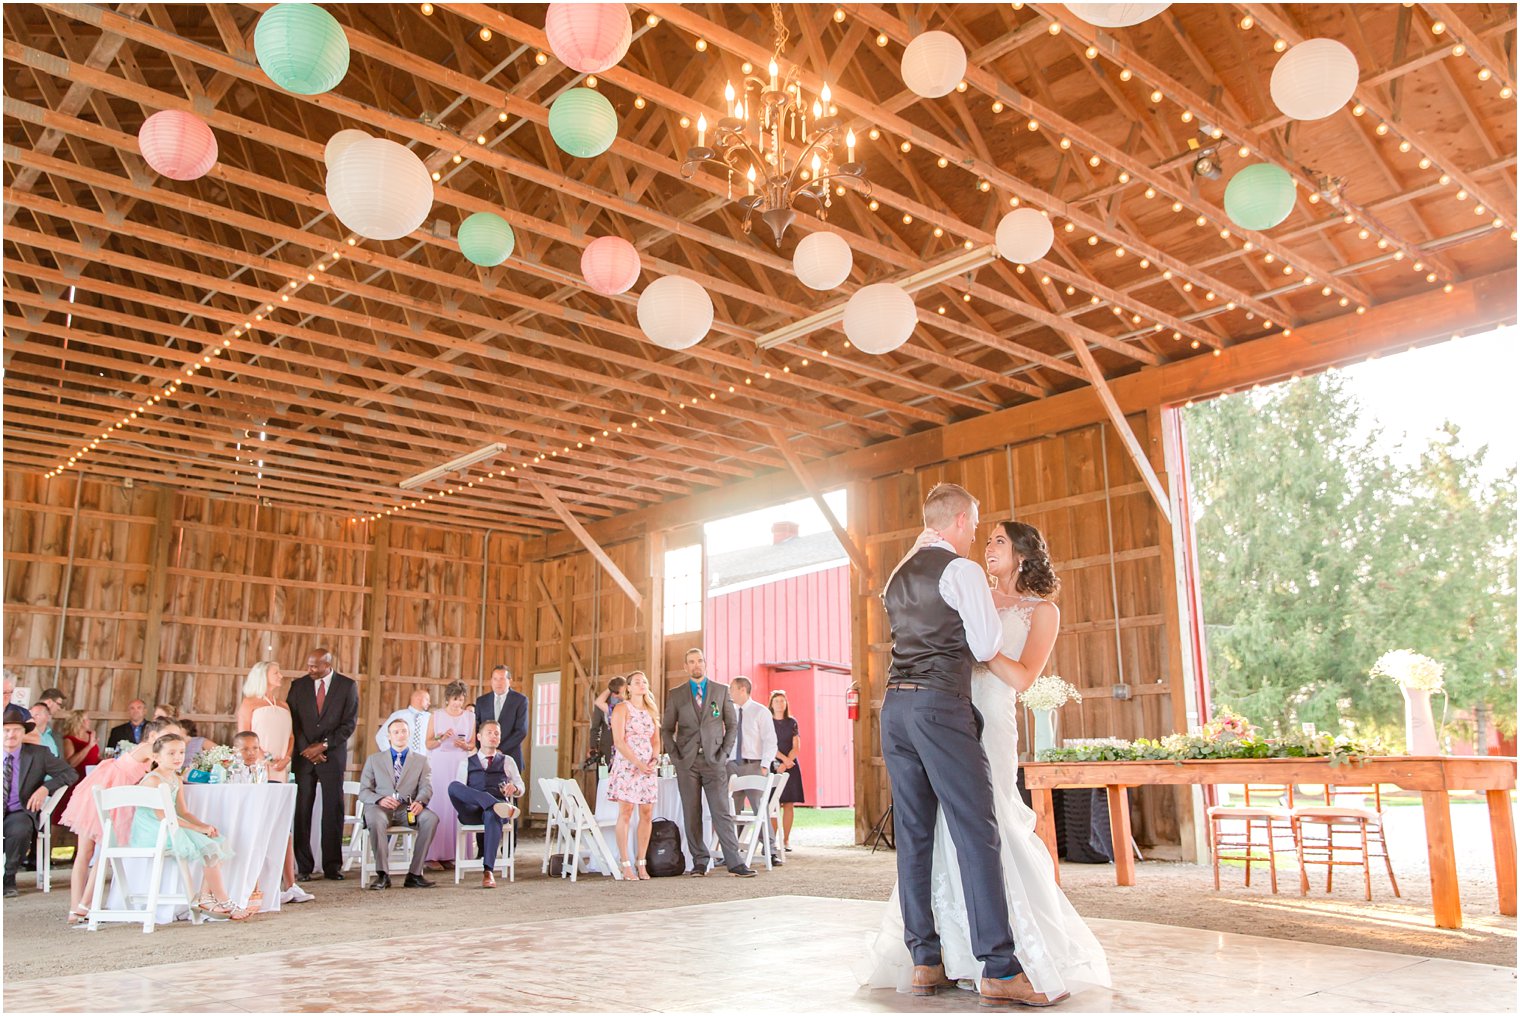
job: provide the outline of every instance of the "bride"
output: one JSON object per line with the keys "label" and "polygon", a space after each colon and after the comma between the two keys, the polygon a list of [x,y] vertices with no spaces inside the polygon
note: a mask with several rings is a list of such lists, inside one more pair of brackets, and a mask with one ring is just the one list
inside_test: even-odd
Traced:
{"label": "bride", "polygon": [[[985,566],[994,586],[993,597],[1005,629],[1001,653],[987,666],[978,665],[973,672],[972,702],[985,721],[982,740],[991,768],[995,813],[1001,839],[1001,860],[1018,959],[1034,990],[1053,1000],[1086,986],[1111,984],[1104,950],[1057,885],[1050,854],[1035,830],[1036,817],[1017,791],[1017,691],[1027,688],[1045,667],[1059,628],[1059,609],[1049,599],[1060,587],[1043,537],[1033,525],[1006,520],[995,524],[985,547]],[[942,813],[936,824],[932,884],[933,907],[947,976],[975,988],[982,964],[973,953],[956,852]],[[909,992],[913,963],[906,946],[897,889],[895,885],[880,930],[859,973],[866,986]],[[925,531],[913,550],[938,540],[938,534]]]}

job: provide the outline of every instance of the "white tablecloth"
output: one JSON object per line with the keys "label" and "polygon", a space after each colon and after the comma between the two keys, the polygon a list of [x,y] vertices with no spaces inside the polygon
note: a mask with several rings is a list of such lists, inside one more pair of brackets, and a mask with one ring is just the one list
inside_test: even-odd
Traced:
{"label": "white tablecloth", "polygon": [[[296,790],[295,784],[232,785],[228,784],[185,784],[180,791],[184,809],[217,829],[233,850],[233,858],[223,865],[223,876],[231,899],[237,906],[245,906],[255,886],[263,890],[262,913],[280,910],[281,879],[294,813]],[[144,885],[151,872],[151,860],[130,860],[123,862],[133,886]],[[187,912],[186,908],[169,905],[158,908],[157,923],[169,923]],[[179,892],[178,866],[166,865],[163,892]],[[110,888],[109,908],[118,909],[126,906],[121,887],[113,878]],[[190,865],[191,877],[199,879],[201,866],[193,861]]]}
{"label": "white tablecloth", "polygon": [[[658,797],[653,809],[653,820],[671,820],[680,831],[685,870],[690,870],[692,863],[678,783],[675,777],[658,778]],[[595,809],[596,822],[602,827],[604,838],[616,850],[616,825],[620,804],[607,798],[608,779],[603,779],[598,782]],[[634,823],[630,822],[629,842],[619,856],[633,858],[636,853],[636,841]],[[703,834],[711,841],[712,835],[711,817],[704,795],[703,802]],[[592,871],[600,871],[598,860],[593,857],[589,866]]]}

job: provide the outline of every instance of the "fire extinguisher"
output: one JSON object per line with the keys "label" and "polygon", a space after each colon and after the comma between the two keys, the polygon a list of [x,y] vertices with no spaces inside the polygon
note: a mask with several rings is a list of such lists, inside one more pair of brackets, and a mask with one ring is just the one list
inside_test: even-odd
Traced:
{"label": "fire extinguisher", "polygon": [[852,683],[847,690],[845,698],[848,718],[853,721],[859,719],[859,713],[860,695],[858,683]]}

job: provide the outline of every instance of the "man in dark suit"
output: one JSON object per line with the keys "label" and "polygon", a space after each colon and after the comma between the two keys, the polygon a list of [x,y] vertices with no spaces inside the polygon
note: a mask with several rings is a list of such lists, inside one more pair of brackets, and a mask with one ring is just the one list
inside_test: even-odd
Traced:
{"label": "man in dark suit", "polygon": [[315,867],[311,847],[311,820],[318,786],[322,794],[321,847],[323,873],[328,880],[341,880],[341,842],[344,813],[342,786],[347,756],[347,743],[356,728],[359,708],[357,682],[335,671],[331,651],[319,647],[308,655],[306,676],[291,682],[286,700],[292,715],[295,755],[292,762],[297,784],[294,849],[298,881],[311,881]]}
{"label": "man in dark suit", "polygon": [[147,718],[146,703],[140,699],[135,699],[128,703],[128,721],[114,726],[109,732],[104,747],[114,748],[124,741],[134,744],[140,744]]}
{"label": "man in dark suit", "polygon": [[491,691],[480,696],[475,703],[476,729],[489,720],[498,723],[501,731],[501,750],[514,760],[520,773],[524,767],[522,744],[528,732],[528,697],[511,688],[511,671],[504,665],[499,665],[492,669],[490,679]]}
{"label": "man in dark suit", "polygon": [[706,796],[713,827],[720,841],[725,866],[736,877],[752,877],[757,873],[743,863],[734,826],[728,790],[727,764],[738,735],[738,714],[726,686],[706,679],[704,654],[699,648],[689,649],[684,657],[689,681],[669,693],[663,718],[661,742],[676,768],[694,876],[705,876],[710,854],[702,826],[702,794]]}
{"label": "man in dark suit", "polygon": [[38,829],[39,812],[51,792],[77,782],[78,774],[69,764],[39,745],[24,743],[23,738],[35,727],[20,706],[6,705],[3,717],[3,782],[0,786],[4,799],[3,841],[5,857],[3,895],[10,898],[17,895],[16,877],[29,845],[34,842]]}

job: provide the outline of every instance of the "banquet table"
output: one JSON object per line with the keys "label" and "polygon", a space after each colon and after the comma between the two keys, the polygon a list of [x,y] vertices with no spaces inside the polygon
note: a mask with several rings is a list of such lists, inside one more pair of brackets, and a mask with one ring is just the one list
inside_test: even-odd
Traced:
{"label": "banquet table", "polygon": [[1117,885],[1135,885],[1134,859],[1127,848],[1131,834],[1127,789],[1134,786],[1208,784],[1390,785],[1422,793],[1435,927],[1456,929],[1463,925],[1450,811],[1450,790],[1482,790],[1487,796],[1501,915],[1516,916],[1516,840],[1510,796],[1516,785],[1516,759],[1499,757],[1387,756],[1333,764],[1326,758],[1237,759],[1170,761],[1024,763],[1021,769],[1031,792],[1040,834],[1054,859],[1057,853],[1051,790],[1057,787],[1103,787],[1107,789]]}
{"label": "banquet table", "polygon": [[[232,847],[233,858],[224,865],[223,874],[230,897],[237,906],[245,906],[255,886],[264,890],[261,913],[280,910],[281,877],[294,813],[296,790],[295,784],[184,784],[180,791],[185,809],[202,821],[211,824]],[[151,860],[125,860],[128,877],[134,885],[143,884],[151,873]],[[165,905],[158,908],[155,923],[166,924],[187,913],[185,906]],[[166,891],[178,891],[179,877],[177,865],[166,865],[163,886]],[[109,908],[120,909],[126,905],[121,885],[111,880]],[[202,867],[193,861],[189,866],[193,878],[198,878]]]}
{"label": "banquet table", "polygon": [[[674,822],[681,834],[681,844],[686,870],[690,870],[692,864],[677,777],[658,778],[658,798],[653,810],[653,820],[665,819]],[[615,828],[619,810],[618,802],[610,800],[607,795],[608,779],[598,781],[594,811],[595,817],[609,845],[616,849]],[[711,817],[704,796],[703,801],[703,820],[704,834],[710,842],[712,834]],[[629,841],[620,856],[632,856],[635,851],[635,833],[630,822]],[[592,857],[590,870],[599,871],[596,859]]]}

